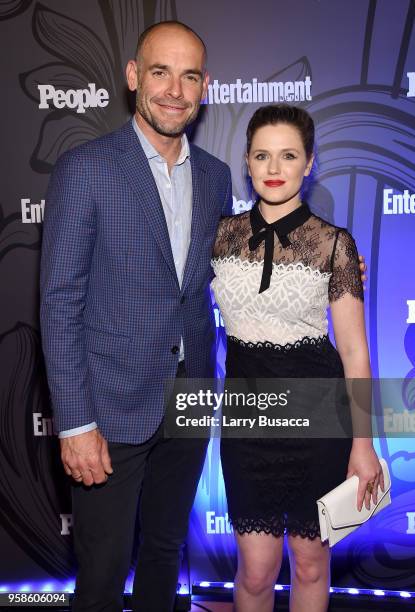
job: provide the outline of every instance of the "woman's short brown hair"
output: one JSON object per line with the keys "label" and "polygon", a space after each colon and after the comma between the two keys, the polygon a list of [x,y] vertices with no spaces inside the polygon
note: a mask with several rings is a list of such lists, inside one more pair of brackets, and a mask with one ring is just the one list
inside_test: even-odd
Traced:
{"label": "woman's short brown hair", "polygon": [[254,134],[260,128],[269,125],[274,125],[281,123],[291,125],[297,129],[301,137],[308,161],[313,154],[314,146],[314,136],[315,130],[313,120],[307,111],[299,107],[283,104],[278,105],[270,105],[261,107],[255,111],[249,122],[246,133],[247,139],[247,153],[249,154]]}

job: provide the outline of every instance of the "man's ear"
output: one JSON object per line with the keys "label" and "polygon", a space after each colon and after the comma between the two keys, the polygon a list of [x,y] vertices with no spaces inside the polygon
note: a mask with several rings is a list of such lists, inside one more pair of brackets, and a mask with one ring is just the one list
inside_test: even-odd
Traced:
{"label": "man's ear", "polygon": [[203,78],[202,89],[202,94],[201,99],[203,100],[207,97],[208,87],[210,80],[210,76],[208,72],[206,70]]}
{"label": "man's ear", "polygon": [[137,88],[138,81],[137,74],[137,62],[134,60],[129,60],[126,67],[126,78],[128,87],[130,91],[135,91]]}

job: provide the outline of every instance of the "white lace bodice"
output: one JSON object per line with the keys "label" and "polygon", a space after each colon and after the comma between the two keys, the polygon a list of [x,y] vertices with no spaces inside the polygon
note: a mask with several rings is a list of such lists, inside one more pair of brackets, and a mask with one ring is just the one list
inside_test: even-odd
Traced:
{"label": "white lace bodice", "polygon": [[326,311],[328,304],[328,285],[331,274],[315,270],[301,263],[289,264],[274,264],[270,288],[259,295],[258,290],[261,279],[263,263],[243,261],[235,256],[213,259],[212,264],[216,276],[212,282],[212,288],[223,318],[227,334],[244,341],[257,343],[266,341],[280,345],[293,344],[304,337],[317,338],[327,334],[327,322]]}
{"label": "white lace bodice", "polygon": [[281,346],[291,345],[309,339],[318,339],[328,334],[327,309],[329,302],[338,299],[347,292],[362,300],[363,295],[356,248],[353,239],[347,231],[336,228],[311,214],[307,220],[288,234],[290,245],[284,248],[277,238],[275,243],[270,284],[266,290],[259,292],[264,265],[264,245],[260,246],[252,251],[248,248],[248,241],[252,233],[249,213],[223,219],[220,224],[212,261],[215,277],[212,282],[212,288],[223,318],[227,334],[247,343],[268,343]]}

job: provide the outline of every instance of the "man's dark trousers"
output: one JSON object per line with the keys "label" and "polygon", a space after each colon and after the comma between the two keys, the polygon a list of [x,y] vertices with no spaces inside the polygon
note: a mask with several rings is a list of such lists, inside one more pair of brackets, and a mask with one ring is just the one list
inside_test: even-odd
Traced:
{"label": "man's dark trousers", "polygon": [[132,598],[134,612],[172,612],[174,604],[180,561],[180,550],[187,533],[189,514],[193,503],[207,448],[207,440],[164,438],[162,425],[151,439],[140,445],[108,444],[114,472],[105,484],[88,488],[81,485],[73,485],[74,543],[79,566],[74,603],[72,608],[73,612],[121,612],[123,608],[123,596],[125,581],[129,570],[134,537],[134,532],[139,496],[140,545]]}

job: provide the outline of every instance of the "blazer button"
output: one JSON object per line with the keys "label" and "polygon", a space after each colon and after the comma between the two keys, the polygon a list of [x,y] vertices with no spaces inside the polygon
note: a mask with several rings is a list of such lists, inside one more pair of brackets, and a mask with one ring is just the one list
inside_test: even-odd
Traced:
{"label": "blazer button", "polygon": [[171,352],[176,355],[177,354],[178,354],[180,349],[178,349],[180,348],[176,345],[171,348]]}

